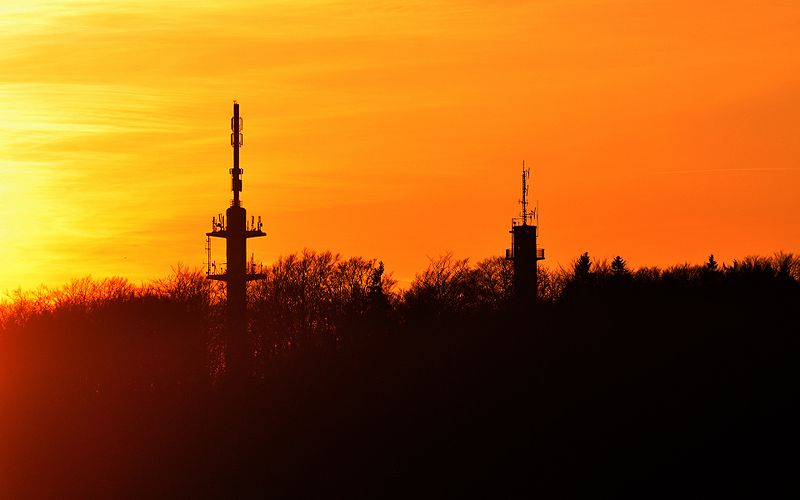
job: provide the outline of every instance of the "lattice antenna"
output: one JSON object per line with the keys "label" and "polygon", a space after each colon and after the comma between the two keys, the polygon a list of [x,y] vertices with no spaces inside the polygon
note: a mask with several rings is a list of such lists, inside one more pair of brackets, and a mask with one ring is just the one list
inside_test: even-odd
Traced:
{"label": "lattice antenna", "polygon": [[[211,274],[212,255],[211,246],[211,237],[207,235],[206,240],[206,248],[205,248],[207,255],[207,259],[206,263],[207,265],[207,269],[206,273],[207,275]],[[212,232],[213,230],[213,222],[212,224]]]}

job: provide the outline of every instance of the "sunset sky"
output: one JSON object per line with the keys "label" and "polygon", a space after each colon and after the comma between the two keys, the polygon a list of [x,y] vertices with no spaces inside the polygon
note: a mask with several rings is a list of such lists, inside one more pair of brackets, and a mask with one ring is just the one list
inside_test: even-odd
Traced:
{"label": "sunset sky", "polygon": [[[781,250],[800,252],[800,1],[577,0],[507,1],[472,0],[387,2],[277,0],[241,2],[171,1],[0,1],[0,290],[57,285],[75,277],[120,275],[136,282],[166,276],[177,263],[201,267],[211,217],[229,206],[229,122],[234,98],[240,102],[244,125],[242,198],[249,215],[262,215],[268,235],[248,247],[264,264],[305,247],[382,259],[402,285],[445,251],[476,260],[505,253],[511,217],[517,215],[522,159],[531,167],[548,267],[565,266],[584,250],[598,258],[622,255],[634,266],[702,262],[712,251],[720,261]],[[216,260],[224,260],[224,243],[216,241]]]}

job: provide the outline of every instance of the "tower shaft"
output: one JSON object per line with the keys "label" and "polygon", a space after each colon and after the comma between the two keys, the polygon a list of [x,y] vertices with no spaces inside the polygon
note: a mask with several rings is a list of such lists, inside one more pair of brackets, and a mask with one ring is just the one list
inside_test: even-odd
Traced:
{"label": "tower shaft", "polygon": [[537,226],[524,224],[513,226],[511,232],[512,236],[513,280],[512,284],[514,297],[520,302],[525,303],[535,301],[536,297],[538,272],[537,265],[538,258],[537,253]]}
{"label": "tower shaft", "polygon": [[228,328],[226,356],[226,370],[230,369],[233,376],[237,378],[239,374],[233,373],[246,369],[248,362],[248,354],[246,292],[246,236],[245,232],[246,216],[246,210],[240,206],[231,206],[226,211],[226,218],[228,222],[228,234],[226,238],[227,278],[227,318]]}

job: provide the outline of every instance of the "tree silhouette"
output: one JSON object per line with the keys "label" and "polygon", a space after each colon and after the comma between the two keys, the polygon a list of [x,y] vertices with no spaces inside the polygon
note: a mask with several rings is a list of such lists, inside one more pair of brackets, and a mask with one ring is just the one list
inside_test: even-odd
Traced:
{"label": "tree silhouette", "polygon": [[[384,272],[378,273],[380,267],[375,260],[356,258],[343,259],[338,254],[305,250],[300,254],[292,254],[281,258],[265,270],[266,279],[253,282],[250,289],[251,330],[254,341],[254,348],[262,358],[287,350],[296,349],[303,345],[322,345],[331,342],[335,343],[349,339],[353,331],[341,326],[346,322],[353,322],[364,316],[377,299],[389,303],[394,300],[396,281]],[[382,298],[376,298],[379,292]]]}
{"label": "tree silhouette", "polygon": [[498,310],[504,307],[510,300],[512,296],[513,274],[513,262],[502,257],[497,256],[485,259],[477,263],[474,270],[474,276],[478,303],[482,304],[489,309],[494,310]]}
{"label": "tree silhouette", "polygon": [[474,271],[470,268],[468,259],[455,259],[450,252],[438,258],[432,259],[424,272],[416,275],[409,288],[404,295],[404,302],[410,314],[421,317],[444,316],[466,312],[474,306],[478,297],[478,284]]}
{"label": "tree silhouette", "polygon": [[611,271],[613,275],[618,276],[626,276],[630,274],[630,270],[628,269],[626,261],[619,256],[616,256],[613,260],[611,264]]}
{"label": "tree silhouette", "polygon": [[585,279],[589,275],[591,267],[591,260],[588,252],[583,252],[576,260],[573,265],[573,274],[576,279]]}
{"label": "tree silhouette", "polygon": [[713,254],[710,254],[708,260],[705,265],[705,269],[710,272],[716,272],[718,269],[718,265],[715,259]]}

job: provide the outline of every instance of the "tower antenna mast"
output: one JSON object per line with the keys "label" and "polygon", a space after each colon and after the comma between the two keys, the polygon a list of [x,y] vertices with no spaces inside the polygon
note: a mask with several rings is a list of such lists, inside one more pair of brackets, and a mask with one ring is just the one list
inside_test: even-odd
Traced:
{"label": "tower antenna mast", "polygon": [[239,104],[234,100],[234,115],[231,119],[231,145],[233,148],[233,167],[230,171],[232,178],[232,185],[233,197],[232,206],[236,207],[240,206],[240,193],[242,189],[242,182],[241,177],[242,171],[239,165],[239,150],[243,143],[243,120],[239,115]]}
{"label": "tower antenna mast", "polygon": [[529,187],[530,169],[525,169],[525,162],[523,159],[522,166],[522,197],[520,201],[522,208],[522,213],[521,213],[523,225],[527,225],[529,220],[533,216],[528,210],[528,199]]}
{"label": "tower antenna mast", "polygon": [[537,246],[538,220],[538,203],[529,209],[529,193],[530,169],[525,166],[524,159],[522,165],[522,196],[519,201],[521,208],[520,217],[513,218],[511,230],[512,238],[512,247],[506,250],[506,259],[513,261],[513,280],[512,287],[515,303],[521,307],[536,301],[538,287],[537,282],[537,262],[544,259],[544,249]]}
{"label": "tower antenna mast", "polygon": [[233,195],[229,208],[225,211],[225,215],[219,214],[217,218],[212,218],[212,231],[205,234],[209,239],[207,245],[208,261],[212,262],[209,238],[216,237],[226,240],[226,261],[224,269],[219,272],[213,263],[207,266],[207,278],[225,282],[227,299],[227,324],[225,342],[225,370],[229,379],[240,381],[247,375],[252,349],[249,345],[247,311],[247,281],[265,279],[264,273],[256,273],[253,264],[248,267],[246,253],[246,239],[267,236],[262,230],[260,215],[256,227],[254,217],[248,227],[245,209],[240,198],[243,171],[240,167],[239,160],[240,147],[243,146],[243,120],[239,113],[239,104],[234,101],[231,123],[231,145],[233,149],[233,166],[229,170]]}

